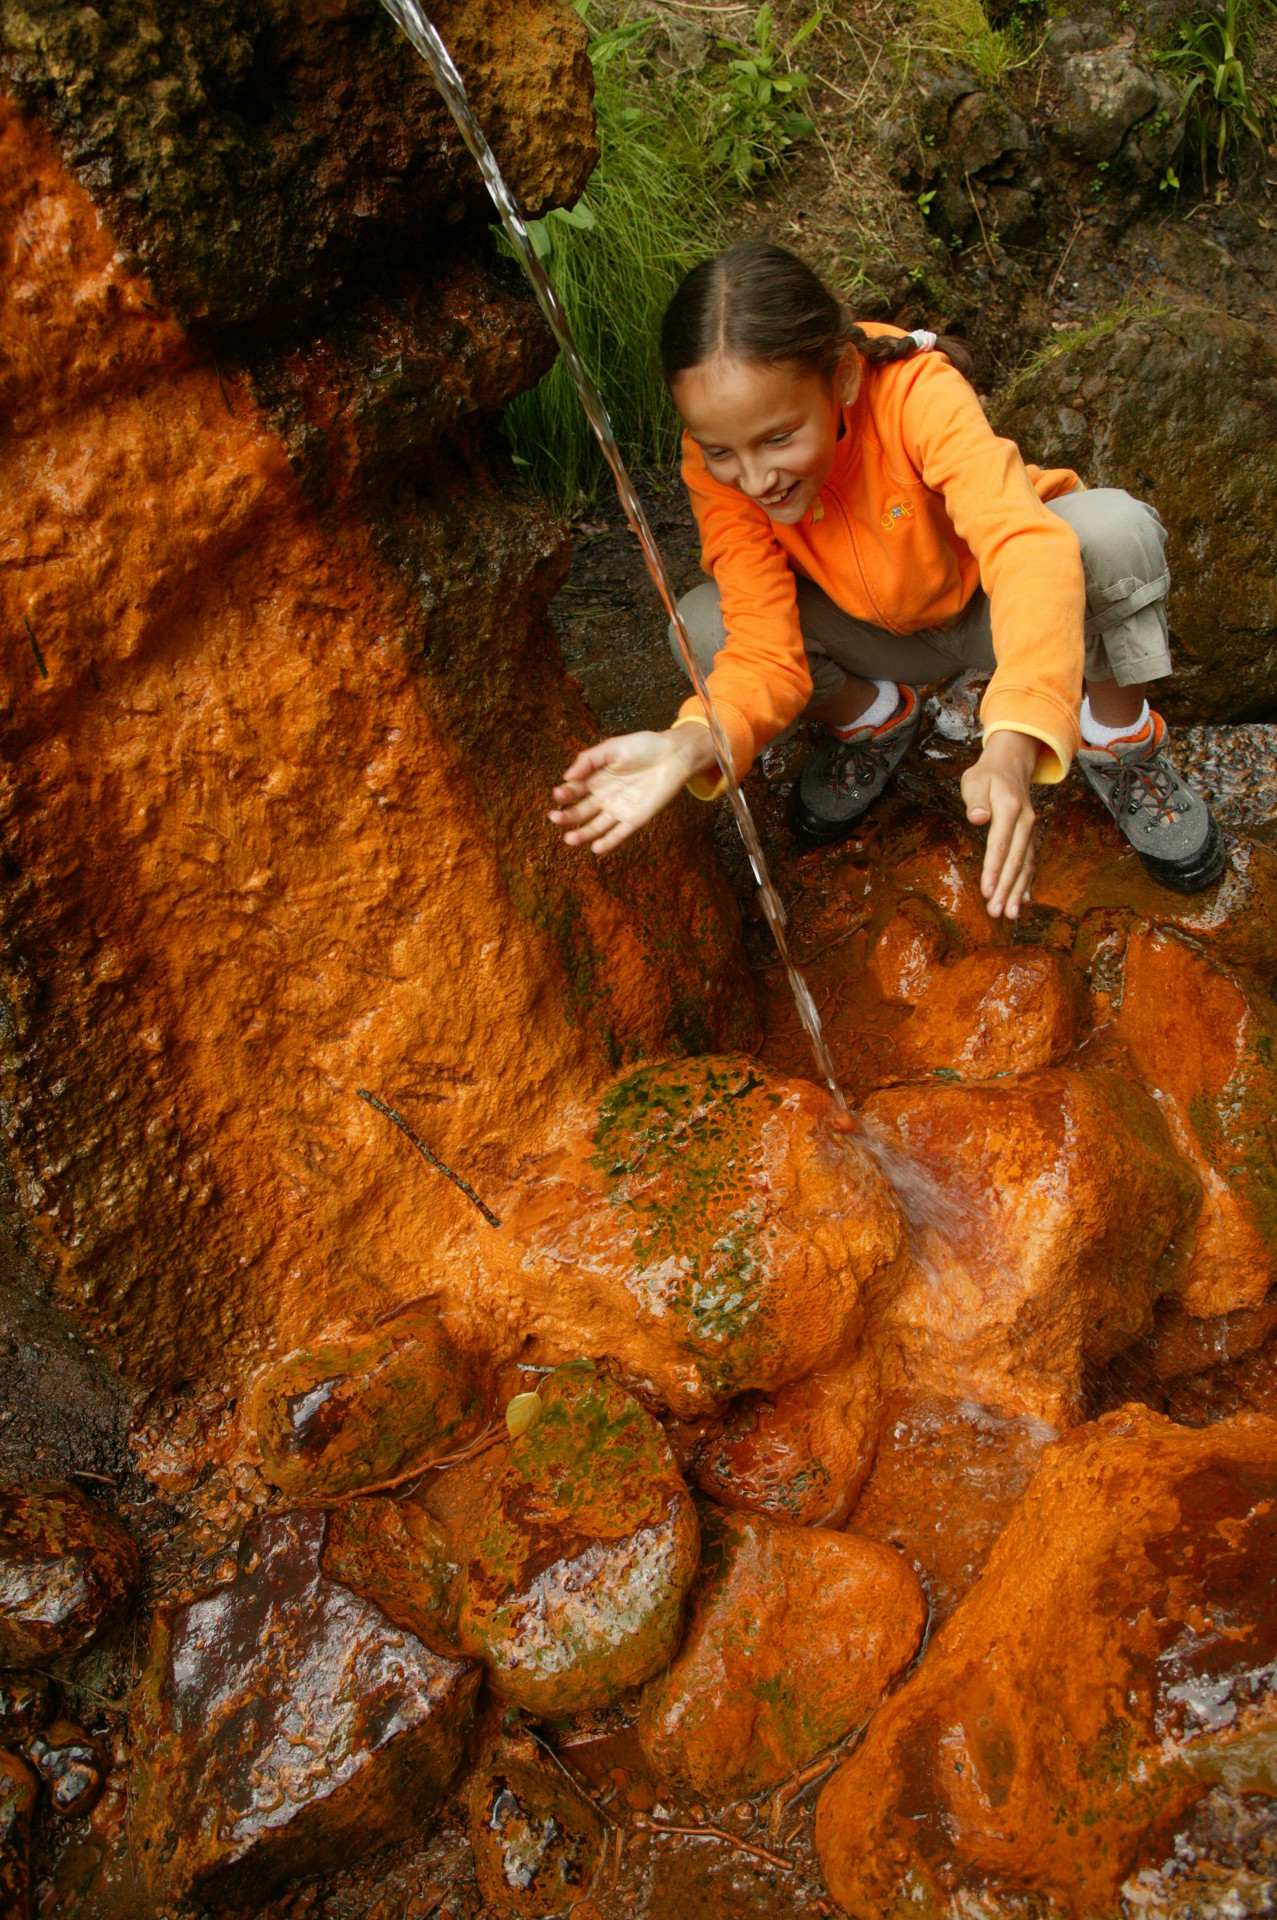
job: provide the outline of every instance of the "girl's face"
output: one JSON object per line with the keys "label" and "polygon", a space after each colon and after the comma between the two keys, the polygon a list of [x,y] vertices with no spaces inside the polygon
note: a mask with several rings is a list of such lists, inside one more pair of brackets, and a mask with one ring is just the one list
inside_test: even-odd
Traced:
{"label": "girl's face", "polygon": [[831,383],[792,362],[765,364],[716,355],[679,375],[671,385],[675,405],[713,477],[759,503],[771,520],[796,525],[816,499],[832,465],[840,427],[842,406],[855,397],[860,377],[859,355],[849,348]]}

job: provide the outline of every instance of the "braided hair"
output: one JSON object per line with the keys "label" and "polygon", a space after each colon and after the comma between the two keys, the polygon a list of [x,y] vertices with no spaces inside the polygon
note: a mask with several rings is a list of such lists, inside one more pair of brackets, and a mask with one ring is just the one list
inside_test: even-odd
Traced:
{"label": "braided hair", "polygon": [[791,361],[831,381],[847,346],[853,346],[868,365],[878,366],[905,359],[933,345],[969,380],[975,368],[966,344],[950,336],[907,333],[903,335],[867,335],[812,269],[789,250],[764,240],[750,240],[696,266],[683,279],[663,315],[660,340],[663,369],[668,383],[718,353],[760,365]]}

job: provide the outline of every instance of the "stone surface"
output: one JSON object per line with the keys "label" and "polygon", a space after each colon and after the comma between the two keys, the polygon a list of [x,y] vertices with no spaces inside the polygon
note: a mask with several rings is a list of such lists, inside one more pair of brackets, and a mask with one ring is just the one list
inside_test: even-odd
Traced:
{"label": "stone surface", "polygon": [[565,1113],[552,1150],[528,1165],[506,1224],[522,1251],[518,1270],[505,1285],[518,1291],[521,1325],[553,1354],[576,1350],[611,1358],[623,1376],[687,1419],[720,1404],[737,1392],[772,1388],[834,1366],[854,1348],[872,1298],[890,1293],[903,1275],[904,1231],[887,1184],[855,1139],[834,1129],[829,1098],[809,1083],[769,1076],[747,1059],[720,1057],[643,1069],[615,1081],[596,1108]]}
{"label": "stone surface", "polygon": [[847,1524],[856,1535],[896,1547],[917,1573],[929,1605],[931,1632],[943,1623],[978,1580],[993,1547],[1037,1469],[1042,1451],[1057,1435],[1042,1421],[1025,1418],[1004,1419],[973,1402],[893,1396],[881,1410],[881,1433],[872,1468]]}
{"label": "stone surface", "polygon": [[911,1007],[923,996],[952,943],[937,910],[925,898],[906,896],[876,939],[868,957],[867,969],[885,1001]]}
{"label": "stone surface", "polygon": [[50,1804],[61,1817],[76,1818],[89,1814],[101,1797],[107,1771],[106,1761],[98,1745],[74,1722],[59,1718],[27,1741],[23,1753],[48,1789]]}
{"label": "stone surface", "polygon": [[459,1570],[442,1527],[413,1500],[374,1497],[347,1502],[331,1515],[321,1562],[324,1575],[374,1603],[384,1612],[439,1653],[454,1653],[457,1603],[455,1588]]}
{"label": "stone surface", "polygon": [[790,1387],[744,1395],[729,1407],[721,1429],[695,1449],[693,1473],[697,1486],[720,1505],[808,1525],[838,1527],[845,1521],[870,1470],[881,1422],[881,1382],[877,1355],[870,1346],[836,1371],[814,1374]]}
{"label": "stone surface", "polygon": [[1070,53],[1060,61],[1059,74],[1063,95],[1062,107],[1054,125],[1055,136],[1073,157],[1090,162],[1112,161],[1129,130],[1158,107],[1160,94],[1154,78],[1137,64],[1126,47],[1114,46]]}
{"label": "stone surface", "polygon": [[[382,360],[361,361],[341,330],[323,378],[312,328],[281,434],[251,397],[234,342],[199,350],[120,262],[113,232],[37,130],[6,104],[0,119],[0,542],[4,617],[24,647],[7,652],[0,696],[5,1008],[0,1068],[16,1208],[42,1279],[118,1366],[149,1385],[222,1378],[426,1296],[496,1329],[484,1298],[467,1305],[476,1237],[493,1233],[462,1195],[354,1094],[363,1085],[385,1097],[498,1212],[530,1141],[566,1103],[589,1098],[622,1060],[698,1045],[751,1045],[758,1029],[734,912],[688,803],[606,865],[562,847],[543,819],[549,780],[598,729],[564,679],[543,611],[566,566],[566,534],[541,505],[499,489],[484,462],[488,413],[449,427],[424,471],[411,473],[372,399]],[[482,337],[513,324],[462,266],[420,291],[445,343],[473,325],[475,406],[535,366]],[[365,451],[332,456],[336,501],[309,505],[289,461],[329,433]],[[379,447],[396,483],[383,519],[366,492]],[[492,11],[493,48],[547,17]],[[380,36],[373,5],[339,18],[363,23]],[[544,81],[560,73],[550,35]]]}
{"label": "stone surface", "polygon": [[0,1745],[17,1745],[44,1726],[50,1716],[52,1696],[51,1682],[42,1674],[18,1671],[0,1674]]}
{"label": "stone surface", "polygon": [[1016,439],[1028,459],[1079,469],[1091,485],[1119,486],[1152,500],[1168,530],[1172,591],[1169,608],[1175,676],[1159,685],[1158,702],[1172,717],[1193,721],[1264,719],[1274,712],[1273,677],[1277,654],[1277,483],[1268,454],[1277,428],[1277,349],[1260,329],[1211,309],[1186,307],[1130,321],[1029,370],[1001,397],[995,410],[998,429]]}
{"label": "stone surface", "polygon": [[1182,1154],[1202,1181],[1203,1201],[1186,1267],[1178,1291],[1183,1309],[1203,1319],[1261,1306],[1277,1273],[1277,1164],[1274,1159],[1273,1115],[1277,1108],[1277,1007],[1231,970],[1219,968],[1201,949],[1170,930],[1134,931],[1125,951],[1119,1031],[1137,1073],[1157,1096]]}
{"label": "stone surface", "polygon": [[37,1798],[37,1785],[34,1775],[17,1755],[0,1751],[0,1911],[14,1920],[26,1920],[30,1911],[31,1877],[30,1847],[32,1818]]}
{"label": "stone surface", "polygon": [[816,1841],[829,1892],[853,1920],[935,1916],[979,1904],[986,1887],[1078,1920],[1098,1920],[1117,1911],[1119,1890],[1135,1868],[1173,1856],[1175,1828],[1215,1781],[1228,1776],[1243,1791],[1258,1783],[1277,1719],[1270,1683],[1277,1638],[1272,1576],[1277,1498],[1277,1424],[1251,1416],[1196,1432],[1132,1406],[1080,1430],[1052,1449],[991,1556],[983,1578],[932,1643],[923,1666],[876,1715],[863,1744],[821,1794]]}
{"label": "stone surface", "polygon": [[659,1425],[632,1399],[587,1363],[559,1368],[539,1388],[544,1410],[530,1428],[509,1447],[508,1457],[475,1518],[462,1575],[457,1636],[460,1646],[485,1662],[490,1684],[505,1700],[538,1715],[561,1715],[610,1704],[668,1662],[680,1640],[686,1596],[697,1562],[698,1532],[695,1512]]}
{"label": "stone surface", "polygon": [[718,1802],[745,1797],[779,1781],[834,1743],[869,1715],[919,1647],[927,1612],[918,1582],[899,1554],[881,1544],[824,1529],[799,1528],[756,1517],[721,1512],[707,1505],[702,1508],[702,1553],[682,1648],[666,1673],[651,1682],[642,1697],[638,1729],[644,1753],[658,1778],[677,1783]]}
{"label": "stone surface", "polygon": [[406,1477],[429,1461],[465,1444],[483,1420],[484,1402],[472,1368],[451,1342],[434,1308],[419,1305],[365,1335],[291,1355],[254,1381],[249,1414],[261,1447],[266,1477],[287,1494],[321,1500]]}
{"label": "stone surface", "polygon": [[985,1086],[933,1085],[885,1090],[864,1103],[865,1121],[937,1183],[928,1198],[930,1222],[917,1237],[920,1265],[882,1317],[883,1337],[897,1342],[903,1387],[952,1399],[971,1398],[1005,1415],[1028,1414],[1062,1426],[1080,1417],[1086,1368],[1104,1362],[1153,1328],[1153,1302],[1173,1284],[1177,1249],[1200,1204],[1198,1184],[1175,1150],[1166,1122],[1151,1097],[1107,1070],[1055,1069]]}
{"label": "stone surface", "polygon": [[499,1915],[555,1916],[578,1906],[590,1891],[601,1861],[606,1835],[602,1819],[562,1770],[543,1757],[531,1740],[506,1742],[485,1760],[469,1788],[470,1828],[477,1880],[484,1900]]}
{"label": "stone surface", "polygon": [[281,1882],[340,1865],[379,1844],[408,1835],[450,1786],[461,1764],[480,1674],[471,1663],[437,1657],[373,1606],[323,1577],[320,1561],[327,1518],[321,1511],[274,1516],[243,1535],[232,1583],[186,1606],[158,1609],[131,1715],[135,1755],[132,1836],[140,1873],[154,1898],[261,1899]]}
{"label": "stone surface", "polygon": [[[53,128],[70,168],[90,187],[131,255],[183,317],[222,327],[281,322],[328,303],[349,276],[382,274],[440,229],[485,211],[487,195],[424,64],[375,0],[216,0],[185,0],[167,12],[145,2],[118,14],[60,6],[57,0],[12,0],[5,11],[3,71],[21,98]],[[442,0],[432,15],[459,64],[476,110],[527,214],[576,198],[597,156],[584,28],[570,7],[546,0],[514,7]]]}
{"label": "stone surface", "polygon": [[37,1667],[83,1648],[130,1603],[139,1573],[139,1552],[125,1529],[71,1486],[41,1482],[32,1486],[0,1488],[0,1664],[11,1667]]}
{"label": "stone surface", "polygon": [[1068,957],[1044,948],[1015,951],[987,948],[933,970],[917,988],[913,1016],[896,1035],[896,1045],[909,1066],[973,1081],[1057,1065],[1076,1045],[1085,1005],[1085,984]]}

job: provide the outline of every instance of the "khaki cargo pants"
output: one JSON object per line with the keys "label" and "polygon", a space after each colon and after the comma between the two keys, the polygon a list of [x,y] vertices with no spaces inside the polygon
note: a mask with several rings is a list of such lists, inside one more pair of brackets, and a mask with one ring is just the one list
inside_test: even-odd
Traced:
{"label": "khaki cargo pants", "polygon": [[[1086,584],[1085,675],[1088,681],[1116,680],[1119,685],[1138,685],[1172,673],[1165,604],[1170,582],[1165,556],[1166,534],[1156,510],[1119,489],[1097,488],[1077,491],[1046,504],[1074,528],[1080,543]],[[848,675],[915,685],[932,685],[968,668],[991,672],[995,667],[988,596],[979,588],[953,625],[901,635],[849,616],[812,581],[797,577],[799,615],[813,684],[812,698],[794,726],[840,691]],[[697,587],[678,602],[697,656],[706,674],[727,638],[713,581]],[[670,645],[682,663],[671,624]]]}

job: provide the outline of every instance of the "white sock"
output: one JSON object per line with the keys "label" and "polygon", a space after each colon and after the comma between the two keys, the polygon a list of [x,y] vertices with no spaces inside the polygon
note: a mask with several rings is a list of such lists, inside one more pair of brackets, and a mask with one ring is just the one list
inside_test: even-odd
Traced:
{"label": "white sock", "polygon": [[894,715],[900,703],[900,689],[894,681],[875,680],[871,684],[876,688],[876,697],[867,709],[854,719],[834,729],[838,734],[846,734],[866,728],[875,728],[885,723]]}
{"label": "white sock", "polygon": [[1082,704],[1080,720],[1080,730],[1084,743],[1093,747],[1109,747],[1116,740],[1139,734],[1150,721],[1151,717],[1147,698],[1143,703],[1140,715],[1135,721],[1112,727],[1105,726],[1094,719],[1090,707],[1089,696],[1085,696]]}

